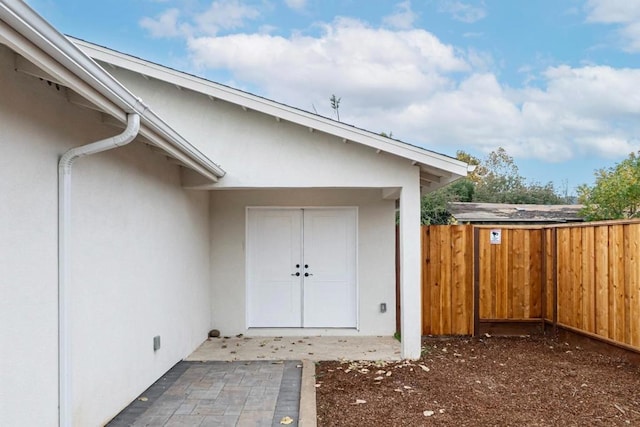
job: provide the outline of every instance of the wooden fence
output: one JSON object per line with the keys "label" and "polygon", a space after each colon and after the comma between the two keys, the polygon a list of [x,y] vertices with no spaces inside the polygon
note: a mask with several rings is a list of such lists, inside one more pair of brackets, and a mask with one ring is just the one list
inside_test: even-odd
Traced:
{"label": "wooden fence", "polygon": [[[423,308],[422,329],[424,335],[466,335],[477,334],[481,324],[492,322],[544,322],[634,349],[640,349],[640,222],[630,221],[535,227],[479,226],[463,225],[422,227],[423,270],[422,299]],[[492,238],[493,231],[500,232]]]}

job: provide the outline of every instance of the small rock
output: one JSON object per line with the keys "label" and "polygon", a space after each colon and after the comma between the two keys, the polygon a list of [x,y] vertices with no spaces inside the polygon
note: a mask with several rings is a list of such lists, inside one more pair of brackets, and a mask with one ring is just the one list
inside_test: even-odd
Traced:
{"label": "small rock", "polygon": [[209,331],[208,336],[212,338],[216,338],[221,336],[220,331],[216,329],[213,329]]}
{"label": "small rock", "polygon": [[426,417],[430,417],[434,415],[436,413],[433,411],[429,410],[425,410],[423,413],[424,416]]}

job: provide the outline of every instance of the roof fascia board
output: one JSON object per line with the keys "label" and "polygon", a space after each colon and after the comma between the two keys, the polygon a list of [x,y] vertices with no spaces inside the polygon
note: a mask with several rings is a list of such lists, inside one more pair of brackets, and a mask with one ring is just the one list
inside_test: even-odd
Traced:
{"label": "roof fascia board", "polygon": [[[102,108],[109,114],[124,122],[128,113],[136,112],[141,116],[143,124],[141,131],[149,140],[161,147],[173,146],[172,155],[205,176],[219,178],[226,174],[222,169],[194,147],[144,104],[141,99],[130,92],[94,61],[23,2],[7,0],[0,3],[0,19],[2,26],[2,35],[12,44],[11,48],[38,66],[43,66],[45,72],[62,79],[70,88]],[[100,98],[110,101],[110,105]]]}
{"label": "roof fascia board", "polygon": [[218,84],[205,79],[184,73],[81,40],[71,38],[79,47],[96,60],[146,76],[172,84],[253,110],[285,120],[335,136],[344,140],[351,141],[432,167],[460,176],[467,176],[467,164],[456,159],[375,134],[349,125],[322,117]]}

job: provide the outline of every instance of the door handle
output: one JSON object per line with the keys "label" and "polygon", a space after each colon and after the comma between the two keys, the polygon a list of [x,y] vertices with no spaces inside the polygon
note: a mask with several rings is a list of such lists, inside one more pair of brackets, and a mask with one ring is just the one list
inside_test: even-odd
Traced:
{"label": "door handle", "polygon": [[313,276],[313,274],[306,272],[305,272],[304,276],[306,277]]}
{"label": "door handle", "polygon": [[297,273],[292,273],[291,276],[300,276],[300,272],[295,272]]}

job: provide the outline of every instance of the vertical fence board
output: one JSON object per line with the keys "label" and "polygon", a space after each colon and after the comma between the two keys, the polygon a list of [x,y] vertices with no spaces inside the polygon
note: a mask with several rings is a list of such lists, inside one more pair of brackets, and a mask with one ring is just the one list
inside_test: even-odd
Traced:
{"label": "vertical fence board", "polygon": [[470,263],[465,259],[466,246],[465,248],[466,238],[469,233],[462,227],[452,228],[452,283],[451,302],[452,312],[451,333],[458,335],[467,333],[466,323],[466,317],[468,314],[466,307],[467,296],[466,281],[468,283],[465,266]]}
{"label": "vertical fence board", "polygon": [[640,347],[640,263],[639,259],[640,241],[640,225],[634,224],[630,226],[631,232],[629,258],[629,263],[630,267],[629,276],[630,281],[629,294],[630,303],[628,316],[630,321],[630,341],[627,343],[636,347]]}
{"label": "vertical fence board", "polygon": [[623,257],[624,235],[623,225],[612,225],[610,228],[610,248],[611,252],[610,259],[610,288],[612,291],[610,294],[611,305],[610,316],[611,320],[610,327],[610,333],[613,332],[613,336],[609,336],[616,341],[624,342],[624,320],[625,316],[624,309],[624,261]]}
{"label": "vertical fence board", "polygon": [[430,299],[431,301],[431,326],[432,334],[439,335],[443,334],[441,325],[440,314],[440,273],[441,269],[439,264],[440,260],[440,233],[441,227],[431,227],[431,244],[430,249],[433,266],[431,270],[429,287],[431,295]]}
{"label": "vertical fence board", "polygon": [[433,268],[431,261],[430,238],[431,227],[421,227],[421,252],[423,265],[422,266],[422,284],[421,288],[422,306],[422,334],[427,335],[432,334],[431,315],[431,303],[430,282],[431,268]]}
{"label": "vertical fence board", "polygon": [[581,255],[583,292],[582,305],[582,324],[584,330],[591,333],[595,333],[595,288],[594,284],[595,280],[594,231],[594,227],[581,227],[582,237],[582,248]]}
{"label": "vertical fence board", "polygon": [[558,241],[558,251],[557,255],[558,269],[558,299],[557,304],[558,322],[565,324],[571,324],[571,318],[573,314],[571,276],[571,266],[572,266],[570,254],[571,253],[570,240],[571,229],[557,229]]}
{"label": "vertical fence board", "polygon": [[595,261],[595,310],[596,334],[607,338],[610,336],[609,321],[609,247],[608,226],[597,226],[595,229],[594,243]]}
{"label": "vertical fence board", "polygon": [[[491,251],[493,250],[489,242],[490,231],[486,229],[480,229],[478,232],[479,260],[478,258],[479,268],[479,282],[478,284],[480,296],[480,303],[479,318],[488,318],[495,317],[495,300],[492,294],[495,284],[495,266],[489,263],[479,261],[491,256]],[[479,286],[485,283],[490,283],[492,286]]]}
{"label": "vertical fence board", "polygon": [[503,319],[508,318],[511,304],[512,289],[510,289],[511,281],[510,275],[513,268],[513,258],[507,249],[510,245],[511,232],[507,229],[502,229],[502,243],[499,245],[494,245],[496,249],[496,257],[492,260],[496,265],[497,276],[496,281],[497,285],[495,289],[496,297],[496,318]]}
{"label": "vertical fence board", "polygon": [[631,290],[633,286],[633,271],[635,268],[635,260],[637,256],[634,246],[634,231],[631,225],[623,225],[624,237],[624,310],[624,343],[631,343]]}
{"label": "vertical fence board", "polygon": [[570,282],[572,290],[573,315],[572,316],[570,325],[579,329],[583,329],[583,309],[582,311],[584,291],[582,277],[582,235],[581,228],[571,228],[571,249],[570,249],[572,277],[570,278]]}
{"label": "vertical fence board", "polygon": [[543,318],[542,307],[543,277],[543,270],[546,268],[545,261],[542,251],[543,250],[542,241],[543,230],[533,230],[529,233],[528,254],[525,260],[526,272],[528,280],[528,285],[525,289],[525,293],[528,294],[525,301],[526,305],[525,318]]}
{"label": "vertical fence board", "polygon": [[554,254],[553,250],[555,241],[553,238],[554,234],[554,230],[548,229],[544,229],[545,239],[545,246],[546,268],[544,272],[545,276],[544,282],[545,284],[546,299],[545,310],[545,319],[552,321],[553,317],[554,296],[553,292],[554,288]]}
{"label": "vertical fence board", "polygon": [[451,274],[452,266],[451,253],[452,249],[451,234],[451,227],[441,227],[440,234],[440,268],[441,272],[440,281],[440,305],[441,311],[440,315],[441,321],[441,333],[447,335],[451,335]]}
{"label": "vertical fence board", "polygon": [[525,233],[528,230],[515,229],[510,233],[511,237],[509,245],[506,249],[510,251],[511,259],[511,279],[508,287],[511,294],[509,307],[508,318],[520,319],[524,318],[524,288],[526,285],[524,271],[524,264],[523,259],[526,251],[525,242]]}

